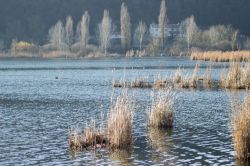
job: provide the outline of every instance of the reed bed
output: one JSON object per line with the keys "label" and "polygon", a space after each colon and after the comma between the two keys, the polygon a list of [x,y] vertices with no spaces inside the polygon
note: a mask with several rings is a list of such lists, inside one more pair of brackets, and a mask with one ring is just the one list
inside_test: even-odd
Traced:
{"label": "reed bed", "polygon": [[199,51],[193,51],[191,54],[191,59],[194,60],[200,60],[209,61],[222,62],[233,61],[244,62],[242,61],[249,62],[250,60],[250,51],[229,51],[225,52],[221,51],[207,51],[203,52]]}
{"label": "reed bed", "polygon": [[249,96],[247,97],[246,97],[243,103],[239,107],[235,106],[231,115],[232,135],[234,144],[234,148],[236,152],[236,158],[242,160],[249,160],[250,158],[250,96]]}
{"label": "reed bed", "polygon": [[108,136],[109,144],[110,148],[114,149],[115,148],[125,148],[132,144],[132,113],[133,105],[132,100],[128,95],[126,90],[123,90],[120,96],[118,96],[112,105],[108,120]]}
{"label": "reed bed", "polygon": [[207,67],[203,77],[203,86],[207,88],[211,88],[213,84],[212,77],[212,66],[210,65],[208,66]]}
{"label": "reed bed", "polygon": [[180,83],[182,80],[182,71],[180,67],[176,70],[174,77],[173,78],[173,82],[176,83]]}
{"label": "reed bed", "polygon": [[224,69],[221,71],[219,80],[212,80],[212,66],[211,64],[207,66],[204,75],[199,75],[200,64],[196,64],[191,74],[184,73],[184,69],[178,68],[177,69],[174,75],[168,78],[162,78],[158,76],[153,83],[148,82],[148,77],[139,77],[134,80],[129,84],[124,81],[112,82],[113,87],[119,87],[124,88],[122,87],[133,88],[150,88],[161,89],[171,87],[177,87],[186,89],[189,88],[215,88],[238,89],[245,89],[250,90],[250,63],[231,62],[229,66],[228,70]]}
{"label": "reed bed", "polygon": [[220,86],[225,88],[232,89],[250,89],[250,64],[245,63],[247,64],[241,65],[241,64],[236,62],[232,62],[230,65],[227,73],[224,72],[226,71],[222,71],[220,78]]}
{"label": "reed bed", "polygon": [[127,82],[123,80],[115,81],[114,79],[112,82],[112,87],[127,88],[152,88],[152,83],[151,85],[148,79],[148,77],[137,77],[139,78],[135,78],[134,80],[131,80],[131,82]]}
{"label": "reed bed", "polygon": [[154,87],[156,89],[160,89],[170,87],[174,87],[174,82],[170,79],[164,79],[158,78],[154,81],[154,85],[151,86]]}
{"label": "reed bed", "polygon": [[68,134],[68,142],[70,149],[75,150],[84,150],[84,149],[88,150],[88,148],[97,148],[106,147],[107,141],[107,137],[103,128],[102,130],[101,128],[97,130],[95,126],[95,122],[93,121],[92,121],[90,126],[89,126],[82,131],[80,129],[76,128],[74,129],[70,128]]}
{"label": "reed bed", "polygon": [[171,88],[167,88],[163,91],[153,94],[152,103],[151,108],[148,115],[148,124],[150,127],[159,128],[166,128],[164,129],[173,128],[174,114],[172,110],[172,109],[175,97],[175,93],[173,92]]}
{"label": "reed bed", "polygon": [[117,80],[119,81],[113,80],[112,83],[112,87],[115,87],[124,88],[128,87],[128,84],[123,80]]}
{"label": "reed bed", "polygon": [[137,78],[131,81],[131,88],[150,88],[153,86],[149,83],[148,78],[149,77],[140,77],[138,78]]}

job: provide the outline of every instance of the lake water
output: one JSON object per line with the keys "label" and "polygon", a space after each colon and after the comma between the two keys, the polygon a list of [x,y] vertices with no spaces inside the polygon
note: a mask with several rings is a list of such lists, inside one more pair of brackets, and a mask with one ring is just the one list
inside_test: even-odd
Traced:
{"label": "lake water", "polygon": [[[174,107],[175,118],[173,131],[149,130],[146,121],[146,113],[150,103],[151,89],[130,89],[128,93],[133,93],[136,104],[133,120],[133,134],[134,142],[130,151],[119,151],[111,152],[107,149],[99,149],[95,151],[85,151],[75,153],[69,150],[67,140],[69,127],[75,127],[84,128],[91,119],[95,119],[99,123],[103,112],[105,120],[110,109],[111,95],[117,95],[121,89],[112,89],[112,80],[124,79],[128,80],[141,76],[148,76],[151,81],[158,75],[165,77],[173,74],[178,66],[184,67],[187,72],[192,72],[196,62],[185,58],[161,57],[162,58],[124,59],[103,59],[89,60],[85,59],[77,60],[58,59],[54,60],[34,59],[0,59],[0,165],[103,165],[107,164],[114,165],[191,165],[235,165],[233,146],[229,126],[230,98],[244,95],[247,91],[229,91],[217,89],[176,90],[177,96]],[[218,79],[220,70],[227,67],[228,63],[213,63],[213,78]],[[199,62],[201,65],[200,74],[203,74],[209,62]]]}

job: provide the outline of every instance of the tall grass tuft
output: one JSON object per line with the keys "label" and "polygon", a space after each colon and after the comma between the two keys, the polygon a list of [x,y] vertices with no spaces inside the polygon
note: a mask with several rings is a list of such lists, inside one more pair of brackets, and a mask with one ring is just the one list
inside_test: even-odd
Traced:
{"label": "tall grass tuft", "polygon": [[198,73],[200,65],[198,64],[196,64],[194,69],[193,72],[191,79],[189,81],[189,86],[193,88],[196,88],[197,86],[198,77]]}
{"label": "tall grass tuft", "polygon": [[139,77],[131,81],[131,88],[150,88],[153,86],[151,85],[150,84],[148,78],[149,77]]}
{"label": "tall grass tuft", "polygon": [[118,96],[112,105],[112,107],[109,115],[108,124],[108,136],[110,148],[125,148],[132,144],[132,114],[133,104],[131,99],[128,95],[126,90],[123,90],[120,96]]}
{"label": "tall grass tuft", "polygon": [[204,74],[203,81],[203,86],[209,88],[213,87],[212,86],[212,68],[210,64],[209,67],[208,65]]}
{"label": "tall grass tuft", "polygon": [[172,110],[173,103],[175,98],[175,94],[173,92],[171,88],[167,88],[160,92],[153,94],[151,109],[149,112],[148,117],[148,124],[150,127],[161,128],[172,128],[173,126],[174,114]]}
{"label": "tall grass tuft", "polygon": [[174,83],[180,83],[182,79],[182,71],[180,67],[176,70],[176,71],[173,79]]}
{"label": "tall grass tuft", "polygon": [[241,65],[241,64],[236,62],[232,62],[229,67],[228,72],[225,76],[223,76],[224,72],[222,73],[221,74],[221,81],[220,79],[221,86],[226,88],[233,89],[249,89],[250,87],[250,65],[248,64]]}
{"label": "tall grass tuft", "polygon": [[249,96],[247,97],[246,97],[243,104],[238,107],[236,105],[234,108],[231,116],[232,132],[233,140],[234,144],[234,148],[236,152],[236,158],[243,160],[245,160],[250,159],[250,96]]}
{"label": "tall grass tuft", "polygon": [[107,143],[107,140],[106,135],[104,129],[101,128],[97,130],[95,126],[95,122],[96,121],[92,120],[89,126],[83,130],[83,132],[79,129],[77,128],[73,129],[69,129],[68,136],[68,143],[70,147],[70,149],[75,150],[80,150],[87,149],[90,147],[92,148],[105,147]]}

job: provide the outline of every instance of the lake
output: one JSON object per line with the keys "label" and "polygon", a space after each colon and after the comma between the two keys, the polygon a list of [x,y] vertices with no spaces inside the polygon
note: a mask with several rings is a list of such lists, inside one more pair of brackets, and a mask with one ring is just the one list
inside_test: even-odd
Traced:
{"label": "lake", "polygon": [[[0,59],[0,165],[103,165],[107,164],[114,165],[122,164],[127,165],[215,165],[235,165],[233,145],[230,130],[230,100],[234,97],[241,98],[247,91],[232,91],[220,89],[175,89],[177,97],[174,107],[174,127],[171,131],[151,130],[147,127],[147,112],[151,102],[151,89],[129,89],[129,93],[133,94],[136,105],[133,115],[133,135],[134,143],[129,151],[121,150],[110,152],[108,148],[79,152],[70,151],[67,141],[69,127],[77,127],[83,129],[91,119],[95,119],[98,125],[101,121],[103,112],[105,121],[111,106],[111,96],[116,96],[122,90],[112,88],[112,80],[118,80],[122,79],[129,80],[141,76],[148,76],[151,81],[159,75],[166,77],[174,74],[175,70],[180,66],[184,67],[186,71],[191,73],[197,61],[192,61],[187,58],[177,57],[161,57],[157,58],[125,58],[87,59],[74,60],[66,59]],[[213,63],[213,79],[218,79],[220,71],[229,65],[225,63]],[[197,62],[201,64],[200,75],[204,73],[209,62]]]}

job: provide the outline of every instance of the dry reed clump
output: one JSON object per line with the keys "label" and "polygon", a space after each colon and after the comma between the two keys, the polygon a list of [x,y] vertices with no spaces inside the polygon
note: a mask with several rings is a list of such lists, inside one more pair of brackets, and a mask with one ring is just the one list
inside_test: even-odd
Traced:
{"label": "dry reed clump", "polygon": [[180,83],[182,80],[182,71],[180,67],[176,70],[173,80],[174,83]]}
{"label": "dry reed clump", "polygon": [[112,87],[117,88],[117,87],[122,88],[126,88],[128,86],[126,82],[123,80],[115,81],[114,79],[112,82]]}
{"label": "dry reed clump", "polygon": [[209,67],[208,65],[204,74],[203,81],[203,86],[209,88],[213,87],[212,86],[212,68],[210,64]]}
{"label": "dry reed clump", "polygon": [[75,150],[80,150],[87,149],[90,147],[92,148],[105,147],[107,143],[107,138],[103,129],[96,130],[94,121],[92,121],[90,126],[84,129],[82,133],[78,128],[74,129],[70,128],[68,134],[68,143],[70,147],[70,149]]}
{"label": "dry reed clump", "polygon": [[250,51],[230,51],[226,52],[218,51],[207,51],[203,52],[199,51],[193,51],[191,54],[191,59],[193,60],[197,60],[214,61],[219,62],[232,61],[236,61],[240,62],[245,61],[245,62],[250,61]]}
{"label": "dry reed clump", "polygon": [[221,74],[220,79],[220,85],[225,88],[234,89],[250,89],[250,66],[249,64],[241,65],[240,63],[232,62],[229,67],[228,72],[225,76],[225,74],[224,70]]}
{"label": "dry reed clump", "polygon": [[154,83],[154,87],[155,89],[159,89],[169,87],[173,87],[174,85],[172,81],[173,80],[161,79],[159,78],[155,80]]}
{"label": "dry reed clump", "polygon": [[109,144],[111,148],[125,148],[130,146],[132,142],[132,112],[133,106],[131,98],[128,96],[127,91],[123,90],[120,96],[117,97],[115,101],[112,105],[111,111],[109,115],[108,122],[108,136]]}
{"label": "dry reed clump", "polygon": [[247,98],[246,96],[244,103],[240,106],[239,107],[235,107],[231,116],[232,132],[233,140],[234,144],[234,148],[236,152],[236,158],[244,160],[250,159],[250,96],[248,96]]}
{"label": "dry reed clump", "polygon": [[219,79],[219,85],[220,87],[224,87],[225,89],[226,82],[225,69],[225,68],[221,71]]}
{"label": "dry reed clump", "polygon": [[197,86],[198,77],[198,73],[200,65],[198,64],[196,64],[194,69],[193,72],[192,76],[189,82],[189,86],[193,88],[196,88]]}
{"label": "dry reed clump", "polygon": [[173,103],[175,96],[171,88],[167,88],[162,92],[158,92],[158,93],[153,95],[153,97],[151,109],[148,115],[148,124],[150,127],[161,128],[172,128],[173,126],[173,121],[174,115],[172,109]]}
{"label": "dry reed clump", "polygon": [[148,78],[149,77],[138,77],[140,78],[136,78],[136,79],[131,81],[131,88],[150,88],[153,86],[149,83]]}
{"label": "dry reed clump", "polygon": [[196,64],[191,77],[190,77],[186,74],[187,75],[182,75],[179,85],[179,87],[184,88],[197,88],[198,84],[197,83],[199,79],[198,74],[199,69],[200,65],[198,64]]}

